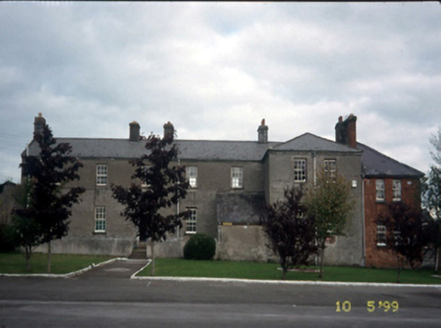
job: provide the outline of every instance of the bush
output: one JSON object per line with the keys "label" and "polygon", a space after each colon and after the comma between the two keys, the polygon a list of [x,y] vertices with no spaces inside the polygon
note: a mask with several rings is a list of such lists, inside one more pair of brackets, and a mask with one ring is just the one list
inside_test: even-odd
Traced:
{"label": "bush", "polygon": [[192,259],[193,260],[210,260],[214,257],[216,249],[216,243],[213,237],[203,234],[195,234],[188,240],[184,247],[184,258],[188,260]]}
{"label": "bush", "polygon": [[0,252],[11,252],[15,250],[15,246],[13,238],[13,234],[12,227],[8,225],[4,224],[0,224]]}

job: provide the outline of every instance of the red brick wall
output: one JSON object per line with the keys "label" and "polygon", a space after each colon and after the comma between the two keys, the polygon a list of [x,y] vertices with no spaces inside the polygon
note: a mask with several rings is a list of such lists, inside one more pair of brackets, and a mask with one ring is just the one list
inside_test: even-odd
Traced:
{"label": "red brick wall", "polygon": [[[398,264],[396,256],[392,252],[387,250],[385,246],[377,246],[377,220],[379,215],[387,210],[387,204],[393,201],[393,197],[392,184],[394,179],[383,179],[385,182],[385,202],[376,202],[376,178],[364,179],[365,234],[366,254],[365,264],[367,267],[390,268],[397,267]],[[420,202],[418,194],[419,186],[419,179],[401,179],[401,191],[402,201],[411,206],[420,206]]]}

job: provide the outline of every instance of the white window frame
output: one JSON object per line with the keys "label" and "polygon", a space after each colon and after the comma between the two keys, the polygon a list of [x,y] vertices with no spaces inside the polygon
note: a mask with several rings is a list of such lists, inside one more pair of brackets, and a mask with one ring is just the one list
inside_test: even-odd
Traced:
{"label": "white window frame", "polygon": [[294,175],[294,182],[298,183],[302,183],[306,182],[307,173],[306,168],[307,164],[307,160],[303,158],[298,158],[294,159],[294,170],[293,168]]}
{"label": "white window frame", "polygon": [[401,201],[402,199],[402,187],[401,180],[393,180],[393,201]]}
{"label": "white window frame", "polygon": [[106,231],[106,207],[104,206],[96,206],[95,209],[95,219],[94,224],[95,228],[94,229],[95,233],[105,233]]}
{"label": "white window frame", "polygon": [[108,166],[105,164],[97,164],[96,167],[96,185],[101,186],[106,186],[108,181]]}
{"label": "white window frame", "polygon": [[383,179],[376,179],[376,201],[382,202],[385,201],[385,180]]}
{"label": "white window frame", "polygon": [[386,242],[387,240],[387,230],[386,226],[381,224],[377,224],[377,246],[387,246]]}
{"label": "white window frame", "polygon": [[337,166],[336,159],[327,159],[325,160],[324,161],[324,169],[325,175],[332,179],[334,179],[336,178]]}
{"label": "white window frame", "polygon": [[241,167],[232,167],[231,170],[231,188],[235,189],[239,189],[243,188],[243,168]]}
{"label": "white window frame", "polygon": [[196,234],[197,218],[197,208],[188,208],[186,209],[190,211],[190,215],[186,220],[186,234]]}
{"label": "white window frame", "polygon": [[187,178],[191,188],[197,188],[197,182],[198,172],[198,168],[195,166],[189,166],[186,168],[186,172]]}

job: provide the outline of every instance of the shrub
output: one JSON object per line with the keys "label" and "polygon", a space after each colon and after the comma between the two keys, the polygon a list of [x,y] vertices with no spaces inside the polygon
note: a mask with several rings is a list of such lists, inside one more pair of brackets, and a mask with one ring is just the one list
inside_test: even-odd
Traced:
{"label": "shrub", "polygon": [[214,257],[216,249],[216,243],[213,237],[203,234],[195,234],[188,240],[184,247],[184,259],[203,260],[210,260]]}
{"label": "shrub", "polygon": [[0,252],[10,252],[15,250],[15,247],[13,237],[13,232],[11,226],[3,224],[0,224]]}

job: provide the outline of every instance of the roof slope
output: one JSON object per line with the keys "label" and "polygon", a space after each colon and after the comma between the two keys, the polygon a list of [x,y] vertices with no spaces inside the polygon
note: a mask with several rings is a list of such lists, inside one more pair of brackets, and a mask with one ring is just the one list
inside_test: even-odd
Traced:
{"label": "roof slope", "polygon": [[[246,161],[261,161],[268,148],[278,144],[270,142],[265,144],[251,141],[219,141],[197,140],[181,140],[177,139],[174,143],[178,146],[180,159],[193,160],[223,160]],[[72,146],[72,151],[71,156],[87,158],[136,158],[146,153],[145,146],[146,141],[142,140],[137,142],[132,142],[127,139],[106,139],[84,138],[56,138],[57,142],[61,143],[66,142]],[[36,143],[32,142],[29,147],[30,151],[30,155],[38,155],[38,147]]]}
{"label": "roof slope", "polygon": [[361,152],[360,150],[341,144],[335,142],[315,135],[310,133],[306,133],[286,142],[278,144],[278,145],[272,148],[275,150],[280,150],[303,151],[318,151],[359,153]]}
{"label": "roof slope", "polygon": [[408,177],[417,178],[421,177],[425,174],[405,164],[399,162],[381,153],[376,150],[365,145],[361,143],[357,143],[357,148],[363,151],[361,159],[362,163],[362,168],[363,174],[367,177]]}

